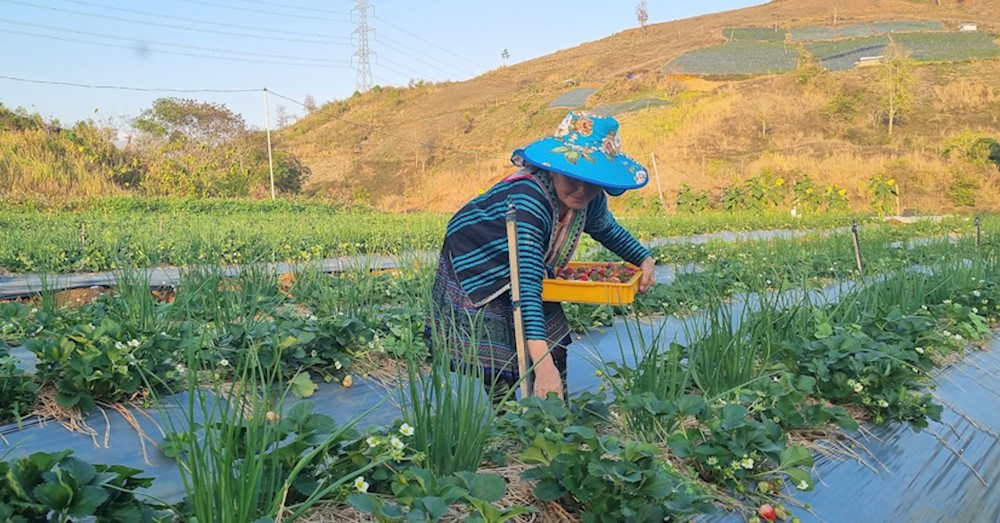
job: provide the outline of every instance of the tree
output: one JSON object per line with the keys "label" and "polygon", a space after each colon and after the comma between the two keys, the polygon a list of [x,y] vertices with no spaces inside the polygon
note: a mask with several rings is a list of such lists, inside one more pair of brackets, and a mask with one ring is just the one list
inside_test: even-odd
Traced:
{"label": "tree", "polygon": [[278,104],[276,108],[276,124],[279,129],[286,127],[293,120],[287,109],[284,105]]}
{"label": "tree", "polygon": [[886,46],[883,56],[883,64],[878,73],[875,84],[879,94],[879,115],[887,124],[889,136],[893,134],[894,126],[898,121],[909,109],[913,98],[912,87],[913,80],[912,76],[913,64],[906,51],[890,38],[890,44]]}
{"label": "tree", "polygon": [[647,2],[644,0],[637,5],[636,10],[636,15],[642,31],[645,32],[645,26],[649,18],[648,13],[648,9]]}
{"label": "tree", "polygon": [[760,134],[761,138],[766,138],[769,132],[773,132],[773,130],[769,125],[772,121],[774,117],[774,113],[779,104],[773,95],[756,95],[751,102],[752,112],[756,121],[760,126]]}
{"label": "tree", "polygon": [[[148,193],[162,195],[206,197],[237,197],[268,193],[270,182],[269,156],[265,131],[248,131],[243,119],[223,105],[173,98],[156,100],[151,108],[145,110],[131,123],[137,133],[137,147],[148,167],[139,184]],[[281,151],[274,151],[275,175],[275,188],[284,192],[298,192],[309,171],[298,159]]]}
{"label": "tree", "polygon": [[154,101],[152,108],[143,110],[139,117],[132,121],[132,125],[144,138],[159,141],[176,142],[187,142],[195,145],[216,146],[232,141],[241,137],[247,132],[244,120],[223,105],[186,99],[170,98],[162,98]]}
{"label": "tree", "polygon": [[509,54],[508,49],[504,48],[501,54],[501,55],[503,62],[502,61],[503,66],[507,66],[507,59],[508,59],[510,55]]}
{"label": "tree", "polygon": [[318,108],[314,99],[312,95],[306,95],[304,100],[303,105],[308,114],[312,114],[316,112]]}

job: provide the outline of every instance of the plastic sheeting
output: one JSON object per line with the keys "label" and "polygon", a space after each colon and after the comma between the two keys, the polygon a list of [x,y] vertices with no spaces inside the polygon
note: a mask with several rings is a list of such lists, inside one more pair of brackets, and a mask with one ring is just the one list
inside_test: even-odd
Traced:
{"label": "plastic sheeting", "polygon": [[[818,484],[813,492],[789,492],[797,502],[811,506],[810,510],[794,509],[803,522],[926,522],[935,521],[997,523],[1000,519],[1000,444],[1000,338],[994,338],[986,351],[975,351],[961,362],[938,373],[936,396],[945,409],[942,420],[919,433],[900,423],[864,430],[854,436],[864,445],[863,460],[834,460],[818,455],[814,472]],[[141,469],[156,480],[147,493],[168,502],[179,501],[184,492],[175,461],[166,458],[148,441],[144,451],[141,437],[117,412],[97,412],[88,417],[87,422],[97,432],[94,437],[72,432],[52,422],[0,427],[0,454],[8,452],[8,459],[40,451],[72,449],[79,458],[95,463],[117,463]],[[569,351],[569,394],[595,389],[601,383],[595,372],[603,361],[631,360],[630,340],[640,336],[648,341],[659,335],[659,343],[684,342],[685,331],[682,319],[670,317],[653,320],[617,319],[612,327],[594,330],[576,338]],[[310,400],[324,413],[344,424],[359,413],[375,407],[362,424],[387,424],[399,416],[394,394],[372,382],[358,378],[349,390],[337,384],[323,384]],[[134,412],[144,432],[155,442],[162,442],[163,410],[144,413]],[[811,291],[816,298],[833,300],[850,286]],[[676,274],[673,267],[658,267],[658,282],[670,281]],[[705,519],[722,523],[744,521],[740,515],[726,514]],[[754,306],[754,295],[735,299],[733,307]],[[783,294],[792,301],[800,295],[794,292]]]}
{"label": "plastic sheeting", "polygon": [[[37,274],[21,274],[13,276],[0,276],[0,300],[28,296],[47,290],[57,290],[98,286],[102,287],[115,286],[117,275],[113,272],[100,272],[96,273],[66,274],[44,276]],[[278,274],[295,272],[305,267],[325,272],[343,272],[363,268],[374,270],[394,268],[398,266],[398,258],[377,255],[361,256],[326,259],[313,262],[264,264],[268,268]],[[150,287],[172,287],[177,285],[181,278],[182,269],[175,267],[158,267],[145,270]],[[428,260],[436,260],[436,253],[420,252],[412,254],[415,259]],[[238,274],[240,269],[238,265],[224,268],[225,274],[230,276]]]}
{"label": "plastic sheeting", "polygon": [[[905,523],[951,522],[958,523],[997,523],[1000,519],[1000,387],[1000,338],[993,338],[987,351],[973,353],[956,365],[945,369],[937,375],[936,400],[945,407],[941,421],[917,433],[906,425],[892,424],[855,434],[864,447],[857,449],[865,460],[835,460],[819,457],[813,472],[818,484],[812,492],[791,493],[796,502],[809,505],[810,509],[795,509],[793,513],[804,522]],[[727,515],[710,521],[730,523],[743,522],[739,515]]]}
{"label": "plastic sheeting", "polygon": [[[142,410],[135,408],[127,409],[140,427],[141,434],[119,413],[109,410],[99,410],[86,417],[86,423],[93,431],[93,436],[77,432],[71,432],[56,422],[31,419],[20,427],[13,425],[0,426],[0,455],[6,454],[6,459],[14,459],[42,451],[51,452],[72,449],[75,456],[91,463],[119,464],[143,470],[142,476],[155,478],[154,483],[144,492],[156,499],[172,503],[178,502],[184,497],[184,488],[177,463],[164,455],[156,446],[162,444],[166,433],[187,430],[186,424],[189,395],[183,393],[164,400],[164,404],[156,409]],[[375,383],[358,378],[352,388],[343,388],[339,383],[320,384],[320,389],[308,400],[316,404],[316,412],[329,415],[342,425],[370,409],[374,409],[364,419],[359,429],[368,424],[385,425],[399,417],[399,411],[392,400],[396,397]],[[205,419],[196,401],[192,417],[197,422]],[[286,407],[296,403],[290,400]]]}

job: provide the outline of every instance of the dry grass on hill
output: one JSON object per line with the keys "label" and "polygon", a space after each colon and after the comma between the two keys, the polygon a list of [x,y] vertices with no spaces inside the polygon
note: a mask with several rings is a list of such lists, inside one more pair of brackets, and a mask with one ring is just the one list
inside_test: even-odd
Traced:
{"label": "dry grass on hill", "polygon": [[[914,71],[914,103],[891,138],[875,114],[874,71],[870,69],[808,75],[801,70],[784,75],[743,79],[710,79],[664,75],[659,68],[688,50],[724,42],[722,31],[726,27],[854,24],[890,20],[938,20],[951,30],[971,18],[985,31],[1000,29],[1000,14],[989,0],[936,1],[882,0],[775,0],[766,5],[648,26],[645,32],[633,29],[554,54],[496,70],[464,82],[425,85],[404,89],[385,88],[330,104],[279,134],[282,145],[301,157],[314,173],[306,190],[336,198],[365,200],[383,209],[451,211],[510,171],[509,152],[551,132],[565,111],[545,108],[551,100],[578,86],[599,87],[587,102],[590,107],[652,96],[670,99],[674,105],[621,114],[624,149],[648,165],[655,153],[665,196],[671,201],[681,184],[716,192],[766,169],[782,173],[809,173],[817,183],[834,183],[852,189],[852,204],[862,206],[866,181],[878,173],[896,173],[907,198],[905,206],[931,210],[948,209],[947,181],[962,176],[980,180],[976,205],[998,209],[1000,192],[993,172],[940,156],[943,141],[966,130],[993,133],[1000,114],[1000,60],[921,66]],[[645,199],[657,197],[652,183],[638,194]]]}

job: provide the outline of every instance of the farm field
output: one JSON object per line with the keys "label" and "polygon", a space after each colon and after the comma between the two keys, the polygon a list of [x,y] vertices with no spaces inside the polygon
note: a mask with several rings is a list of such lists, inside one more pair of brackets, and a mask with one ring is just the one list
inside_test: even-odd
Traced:
{"label": "farm field", "polygon": [[[43,513],[106,517],[109,521],[258,520],[391,520],[560,521],[751,519],[767,504],[784,520],[822,521],[838,515],[821,508],[835,470],[859,483],[880,473],[843,464],[866,462],[854,445],[866,441],[885,464],[905,450],[884,447],[867,433],[936,435],[938,459],[958,456],[948,448],[956,412],[965,413],[963,430],[994,437],[998,428],[937,378],[971,359],[989,375],[988,341],[1000,312],[999,219],[959,217],[907,224],[844,216],[793,221],[708,217],[676,222],[634,217],[628,227],[644,234],[662,270],[656,286],[627,307],[565,305],[578,336],[571,353],[569,402],[528,398],[517,408],[493,410],[476,380],[458,375],[423,341],[428,289],[434,268],[411,257],[412,248],[434,249],[442,226],[419,216],[384,226],[374,247],[326,248],[309,260],[384,250],[398,259],[396,271],[372,271],[362,265],[331,275],[304,263],[282,277],[264,265],[279,258],[254,256],[178,265],[178,284],[152,293],[141,258],[114,266],[115,288],[99,288],[72,307],[54,287],[0,305],[0,446],[4,470],[61,471],[57,474],[7,474],[0,488],[1,515],[28,517]],[[967,466],[948,471],[972,479],[998,461],[976,449]],[[589,243],[580,249],[582,259],[611,260],[611,254]],[[63,492],[86,486],[86,497],[42,497],[24,492]],[[979,488],[984,515],[996,516],[988,488]],[[329,217],[316,212],[308,218],[327,226]],[[234,273],[221,263],[242,263]],[[80,241],[66,232],[66,246]],[[65,217],[68,231],[80,223]]]}
{"label": "farm field", "polygon": [[1000,56],[1000,47],[989,34],[944,32],[941,23],[917,22],[885,22],[835,28],[818,26],[797,28],[786,31],[776,31],[770,28],[729,28],[722,32],[730,42],[724,45],[688,51],[663,67],[665,72],[708,75],[746,75],[791,71],[795,66],[798,55],[794,46],[785,44],[786,35],[819,61],[820,66],[832,71],[841,71],[853,68],[860,57],[880,56],[891,37],[917,62],[956,62]]}

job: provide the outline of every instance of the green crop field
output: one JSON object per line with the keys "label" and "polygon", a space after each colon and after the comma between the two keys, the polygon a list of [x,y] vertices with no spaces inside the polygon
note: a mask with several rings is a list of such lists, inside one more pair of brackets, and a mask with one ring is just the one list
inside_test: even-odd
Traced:
{"label": "green crop field", "polygon": [[699,49],[685,53],[663,67],[664,72],[686,74],[715,75],[748,75],[789,72],[795,69],[799,55],[795,48],[776,43],[744,41],[735,41],[721,46]]}

